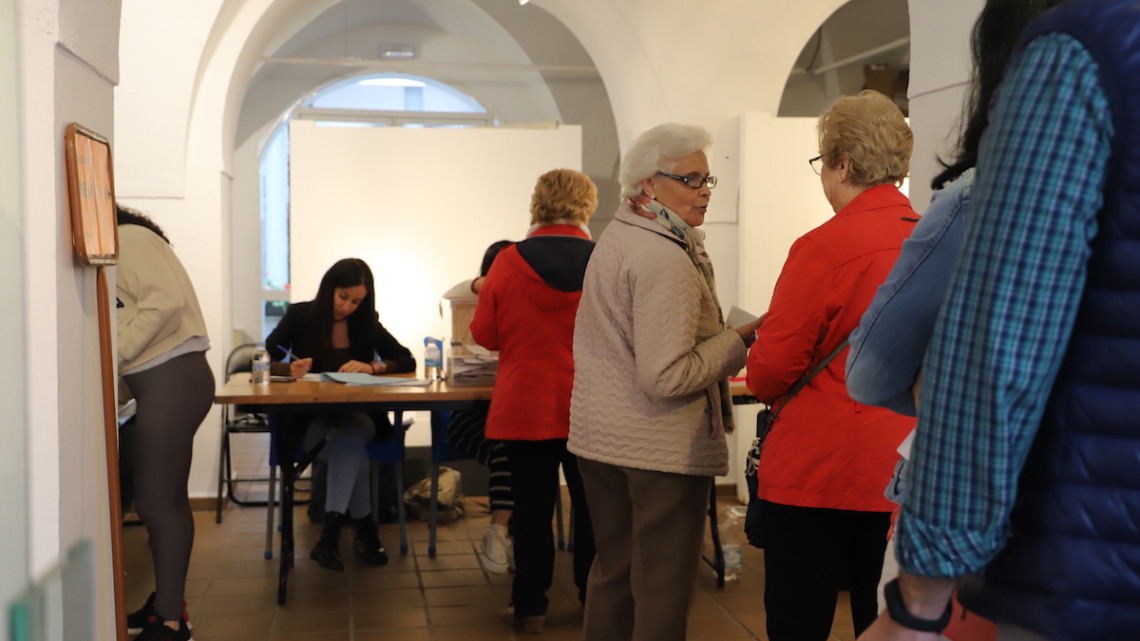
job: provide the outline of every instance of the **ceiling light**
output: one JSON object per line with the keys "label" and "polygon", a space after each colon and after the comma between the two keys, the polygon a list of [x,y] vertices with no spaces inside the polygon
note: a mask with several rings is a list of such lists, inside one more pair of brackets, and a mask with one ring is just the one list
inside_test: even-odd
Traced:
{"label": "ceiling light", "polygon": [[531,0],[518,0],[520,6],[522,5],[526,5]]}

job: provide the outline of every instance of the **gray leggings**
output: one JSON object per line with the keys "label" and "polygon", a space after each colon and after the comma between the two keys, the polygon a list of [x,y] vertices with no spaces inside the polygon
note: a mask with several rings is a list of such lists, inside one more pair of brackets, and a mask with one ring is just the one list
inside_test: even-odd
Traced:
{"label": "gray leggings", "polygon": [[203,351],[182,355],[153,368],[123,377],[137,403],[133,464],[136,509],[147,529],[154,567],[156,587],[155,614],[166,620],[178,620],[182,614],[185,582],[194,536],[194,526],[187,486],[192,457],[193,437],[213,402],[215,382]]}

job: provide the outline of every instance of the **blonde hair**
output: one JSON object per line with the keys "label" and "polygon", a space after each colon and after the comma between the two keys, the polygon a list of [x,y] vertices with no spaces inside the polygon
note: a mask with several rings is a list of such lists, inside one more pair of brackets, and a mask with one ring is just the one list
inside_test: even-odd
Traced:
{"label": "blonde hair", "polygon": [[597,209],[597,187],[585,173],[568,169],[556,169],[543,174],[537,180],[531,200],[531,224],[551,224],[561,220],[584,225]]}
{"label": "blonde hair", "polygon": [[624,200],[642,194],[640,181],[653,176],[659,171],[672,172],[678,162],[699,151],[705,151],[712,145],[713,137],[708,131],[698,126],[668,122],[654,127],[644,132],[636,138],[622,158],[619,178],[621,185],[620,197]]}
{"label": "blonde hair", "polygon": [[882,94],[872,90],[864,90],[856,96],[844,96],[839,98],[820,116],[817,127],[820,153],[824,155],[823,161],[830,167],[835,167],[845,155],[849,159],[851,167],[850,182],[859,185],[872,186],[889,183],[900,185],[909,173],[909,162],[913,147],[913,135],[902,114],[892,101]]}

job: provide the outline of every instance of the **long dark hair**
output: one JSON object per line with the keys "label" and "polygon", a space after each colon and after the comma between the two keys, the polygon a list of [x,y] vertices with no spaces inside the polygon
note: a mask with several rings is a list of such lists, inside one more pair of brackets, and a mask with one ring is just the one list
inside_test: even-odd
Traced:
{"label": "long dark hair", "polygon": [[988,0],[975,23],[971,38],[971,49],[973,68],[971,83],[963,117],[965,124],[959,138],[952,163],[938,159],[944,170],[931,181],[932,188],[938,190],[977,164],[980,141],[988,125],[990,103],[1003,79],[1005,71],[1022,32],[1029,22],[1048,9],[1062,4],[1067,0]]}
{"label": "long dark hair", "polygon": [[322,362],[332,354],[332,331],[334,298],[336,288],[349,288],[362,285],[366,288],[366,294],[360,305],[347,319],[350,346],[369,342],[373,326],[378,317],[375,307],[375,291],[373,274],[366,262],[357,258],[346,258],[338,261],[328,269],[322,278],[316,298],[311,303],[308,314],[310,326],[318,340],[315,361]]}
{"label": "long dark hair", "polygon": [[147,216],[139,211],[116,204],[116,221],[119,226],[131,224],[141,226],[146,228],[153,232],[163,239],[167,244],[171,244],[171,242],[159,225]]}

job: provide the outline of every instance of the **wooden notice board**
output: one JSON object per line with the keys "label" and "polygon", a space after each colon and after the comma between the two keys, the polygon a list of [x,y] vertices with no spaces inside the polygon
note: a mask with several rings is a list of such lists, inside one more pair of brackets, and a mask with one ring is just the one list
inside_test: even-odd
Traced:
{"label": "wooden notice board", "polygon": [[65,137],[65,150],[73,244],[80,261],[87,265],[114,265],[118,260],[118,244],[115,199],[110,146],[108,140],[76,123],[68,125]]}

